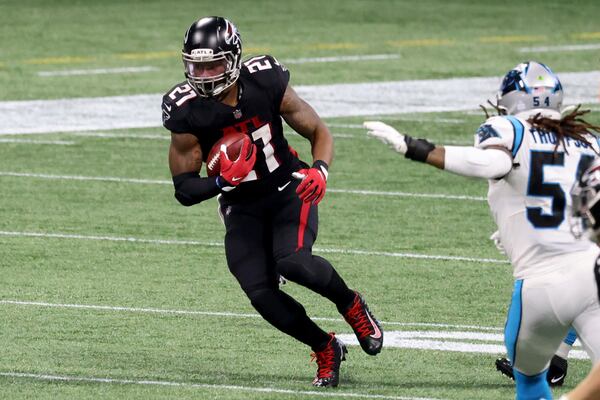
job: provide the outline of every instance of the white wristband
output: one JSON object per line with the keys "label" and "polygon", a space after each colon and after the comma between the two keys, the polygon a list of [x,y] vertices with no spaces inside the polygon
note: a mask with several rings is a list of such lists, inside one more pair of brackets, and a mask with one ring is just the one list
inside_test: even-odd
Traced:
{"label": "white wristband", "polygon": [[481,149],[473,147],[459,146],[444,146],[445,152],[444,169],[463,176],[491,179],[500,178],[506,175],[512,169],[512,160],[508,153],[498,149]]}

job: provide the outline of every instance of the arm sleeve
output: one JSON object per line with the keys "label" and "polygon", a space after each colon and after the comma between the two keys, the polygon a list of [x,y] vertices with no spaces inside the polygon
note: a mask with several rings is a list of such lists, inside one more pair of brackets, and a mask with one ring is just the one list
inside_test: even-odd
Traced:
{"label": "arm sleeve", "polygon": [[220,189],[217,183],[217,177],[200,177],[196,172],[188,172],[173,177],[173,181],[175,189],[175,197],[183,206],[190,206],[196,204],[213,197],[220,193]]}
{"label": "arm sleeve", "polygon": [[493,148],[487,149],[482,149],[473,147],[459,146],[444,146],[445,150],[444,169],[459,175],[470,177],[493,179],[501,178],[510,172],[512,165],[512,158],[508,153],[502,150]]}

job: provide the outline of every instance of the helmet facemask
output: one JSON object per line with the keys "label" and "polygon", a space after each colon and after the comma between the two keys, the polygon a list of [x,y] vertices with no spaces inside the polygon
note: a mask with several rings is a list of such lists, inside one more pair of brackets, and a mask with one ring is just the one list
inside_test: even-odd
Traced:
{"label": "helmet facemask", "polygon": [[[234,84],[239,77],[241,60],[240,55],[235,55],[231,52],[220,52],[214,55],[212,49],[193,49],[191,54],[181,52],[185,70],[185,75],[188,81],[194,88],[200,97],[215,97],[219,95]],[[200,71],[208,67],[220,64],[223,66],[223,72],[212,76],[199,76]]]}

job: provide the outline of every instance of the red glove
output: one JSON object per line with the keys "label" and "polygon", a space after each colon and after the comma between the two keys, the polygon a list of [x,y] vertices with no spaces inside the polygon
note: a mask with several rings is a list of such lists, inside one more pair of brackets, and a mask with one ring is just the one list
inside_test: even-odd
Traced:
{"label": "red glove", "polygon": [[223,144],[220,149],[220,177],[224,179],[229,186],[238,186],[251,170],[252,170],[256,160],[256,155],[255,146],[248,137],[243,143],[238,156],[235,160],[231,161],[228,156],[226,150],[226,146]]}
{"label": "red glove", "polygon": [[303,181],[297,187],[296,192],[302,201],[307,202],[311,202],[316,205],[321,201],[325,194],[326,188],[326,184],[328,173],[328,166],[323,160],[316,160],[310,169],[302,169],[292,174],[293,178],[300,179]]}

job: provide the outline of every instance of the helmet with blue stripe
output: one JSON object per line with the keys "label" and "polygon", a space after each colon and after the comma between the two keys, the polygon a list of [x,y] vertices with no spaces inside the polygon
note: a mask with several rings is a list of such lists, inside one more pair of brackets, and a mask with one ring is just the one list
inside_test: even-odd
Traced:
{"label": "helmet with blue stripe", "polygon": [[552,116],[560,116],[563,98],[563,90],[559,79],[546,65],[533,61],[529,61],[519,64],[507,73],[504,77],[497,96],[498,106],[505,110],[507,114],[513,115],[532,110],[538,110],[543,113],[549,114]]}

